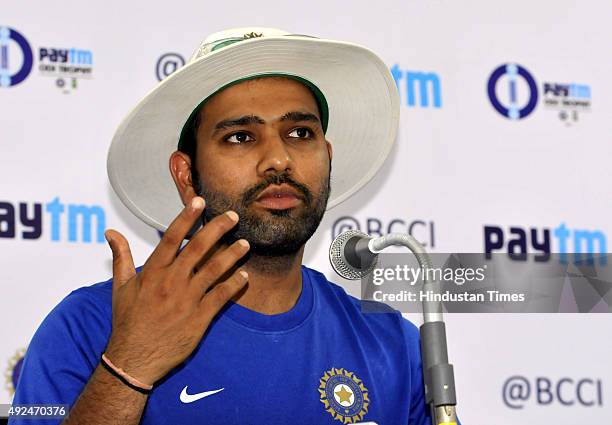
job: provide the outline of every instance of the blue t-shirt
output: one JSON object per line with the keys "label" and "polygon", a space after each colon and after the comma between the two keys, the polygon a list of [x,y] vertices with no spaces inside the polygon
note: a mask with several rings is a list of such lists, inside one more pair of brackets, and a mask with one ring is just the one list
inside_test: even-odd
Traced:
{"label": "blue t-shirt", "polygon": [[[310,425],[369,422],[385,425],[429,425],[431,421],[425,404],[418,329],[397,312],[365,314],[361,312],[361,301],[348,295],[342,288],[330,282],[319,272],[302,267],[303,288],[296,305],[288,312],[276,315],[262,315],[230,301],[211,324],[203,339],[186,361],[167,375],[150,394],[141,421],[143,425],[197,424],[210,425]],[[112,281],[108,281],[73,291],[49,314],[35,334],[28,349],[13,404],[74,404],[97,365],[111,334]],[[59,420],[9,421],[9,424],[58,424]]]}

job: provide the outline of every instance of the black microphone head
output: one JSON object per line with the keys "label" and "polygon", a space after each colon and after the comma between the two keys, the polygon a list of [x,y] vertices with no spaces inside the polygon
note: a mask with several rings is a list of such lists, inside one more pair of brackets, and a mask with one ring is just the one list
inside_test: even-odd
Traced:
{"label": "black microphone head", "polygon": [[[370,236],[358,230],[349,230],[338,235],[333,241],[330,247],[329,253],[329,257],[332,267],[337,274],[345,279],[354,280],[360,279],[368,275],[375,267],[377,263],[377,256],[365,267],[359,267],[347,259],[347,245],[350,245],[354,251],[357,240],[369,240]],[[355,252],[351,254],[355,257]]]}

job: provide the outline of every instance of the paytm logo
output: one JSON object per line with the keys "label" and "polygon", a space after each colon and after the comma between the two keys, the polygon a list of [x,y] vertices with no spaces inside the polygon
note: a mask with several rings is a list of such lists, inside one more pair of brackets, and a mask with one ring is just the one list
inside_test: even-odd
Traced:
{"label": "paytm logo", "polygon": [[544,83],[544,94],[545,96],[549,95],[558,97],[591,100],[591,89],[588,85],[572,83],[568,84],[554,83]]}
{"label": "paytm logo", "polygon": [[494,69],[487,82],[487,94],[492,105],[499,114],[511,120],[521,120],[533,113],[536,108],[540,98],[546,109],[556,111],[560,120],[567,125],[578,121],[580,113],[590,111],[591,103],[591,87],[586,84],[547,82],[542,83],[542,97],[539,93],[538,85],[534,76],[526,67],[515,63],[505,63]]}
{"label": "paytm logo", "polygon": [[403,99],[406,105],[410,107],[431,108],[442,108],[441,87],[440,78],[435,72],[427,72],[404,70],[400,69],[399,65],[395,64],[390,70],[395,82],[401,98]]}
{"label": "paytm logo", "polygon": [[35,240],[40,238],[43,234],[43,210],[48,216],[50,226],[49,239],[54,242],[69,241],[67,242],[104,243],[105,215],[104,209],[97,205],[65,204],[57,197],[45,204],[39,203],[27,203],[23,202],[16,204],[0,200],[0,238]]}
{"label": "paytm logo", "polygon": [[72,48],[68,49],[48,48],[39,48],[39,59],[41,63],[46,61],[52,63],[58,63],[76,65],[93,65],[93,55],[91,51],[87,50]]}
{"label": "paytm logo", "polygon": [[484,227],[484,246],[486,258],[490,259],[493,252],[506,252],[511,259],[525,261],[529,250],[538,254],[534,256],[535,261],[549,261],[551,252],[557,252],[561,262],[567,262],[567,253],[575,253],[575,259],[577,261],[581,260],[581,256],[576,256],[576,254],[588,254],[591,260],[594,254],[600,254],[600,262],[605,262],[607,250],[607,239],[605,234],[599,230],[573,229],[567,227],[564,222],[554,229],[543,228],[534,228],[510,227],[506,232],[502,227],[489,225]]}

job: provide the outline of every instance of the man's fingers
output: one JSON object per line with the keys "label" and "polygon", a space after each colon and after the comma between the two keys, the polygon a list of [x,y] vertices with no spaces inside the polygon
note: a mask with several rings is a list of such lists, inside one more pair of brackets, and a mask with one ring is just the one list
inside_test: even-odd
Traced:
{"label": "man's fingers", "polygon": [[250,247],[248,242],[244,239],[240,239],[228,247],[219,251],[215,252],[213,256],[207,260],[203,267],[202,266],[192,278],[191,283],[197,291],[201,291],[202,295],[210,285],[217,281],[235,265],[237,261],[247,253]]}
{"label": "man's fingers", "polygon": [[161,267],[166,266],[172,263],[181,244],[189,231],[200,217],[204,209],[205,205],[204,199],[200,197],[194,197],[191,201],[174,220],[170,225],[159,243],[149,258],[146,262],[145,266],[150,267]]}
{"label": "man's fingers", "polygon": [[126,282],[136,274],[133,260],[129,244],[125,237],[117,231],[113,230],[108,230],[104,233],[106,238],[112,251],[113,261],[113,280],[114,284],[122,284]]}
{"label": "man's fingers", "polygon": [[208,223],[195,234],[181,252],[177,259],[177,267],[183,268],[186,276],[190,275],[192,271],[205,255],[221,238],[225,234],[235,226],[239,219],[238,215],[233,211],[228,211],[216,217]]}
{"label": "man's fingers", "polygon": [[208,293],[204,297],[200,303],[200,306],[204,320],[210,322],[223,306],[245,286],[248,280],[248,275],[246,271],[242,270],[238,270],[225,281],[217,285]]}

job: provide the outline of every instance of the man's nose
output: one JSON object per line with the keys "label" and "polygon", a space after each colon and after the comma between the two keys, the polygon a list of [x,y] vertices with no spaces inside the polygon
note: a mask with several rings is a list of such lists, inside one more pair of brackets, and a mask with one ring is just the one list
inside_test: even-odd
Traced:
{"label": "man's nose", "polygon": [[293,170],[293,161],[287,145],[280,134],[276,131],[268,131],[262,136],[264,140],[260,140],[261,157],[258,164],[257,171],[259,175],[263,176],[271,174],[276,174],[285,172],[290,174]]}

